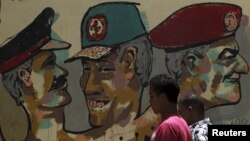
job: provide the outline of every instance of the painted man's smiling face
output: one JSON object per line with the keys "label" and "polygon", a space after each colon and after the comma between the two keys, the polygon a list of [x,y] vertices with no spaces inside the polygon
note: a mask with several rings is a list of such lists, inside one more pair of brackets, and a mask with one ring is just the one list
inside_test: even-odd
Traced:
{"label": "painted man's smiling face", "polygon": [[86,59],[82,59],[82,63],[83,71],[81,78],[81,88],[85,95],[90,115],[90,123],[95,126],[99,126],[112,122],[116,121],[125,115],[126,117],[130,113],[136,115],[139,107],[139,97],[138,90],[140,86],[138,82],[133,79],[137,77],[134,69],[128,70],[130,64],[128,59],[126,62],[126,57],[119,59],[118,55],[114,52],[112,52],[107,56],[105,56],[100,59],[96,60]]}

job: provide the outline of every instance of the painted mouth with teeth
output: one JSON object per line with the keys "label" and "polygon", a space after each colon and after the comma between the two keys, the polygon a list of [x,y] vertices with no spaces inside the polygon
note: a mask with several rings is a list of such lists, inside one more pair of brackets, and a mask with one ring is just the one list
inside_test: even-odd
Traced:
{"label": "painted mouth with teeth", "polygon": [[102,111],[110,107],[111,103],[112,103],[110,99],[108,98],[110,97],[105,96],[102,94],[90,94],[92,95],[88,95],[87,98],[86,96],[88,105],[90,111]]}

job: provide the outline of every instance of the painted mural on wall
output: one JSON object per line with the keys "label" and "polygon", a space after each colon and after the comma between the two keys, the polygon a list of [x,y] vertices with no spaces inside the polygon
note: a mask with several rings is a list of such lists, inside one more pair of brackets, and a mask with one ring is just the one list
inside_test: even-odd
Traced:
{"label": "painted mural on wall", "polygon": [[[249,68],[247,59],[240,53],[240,49],[246,48],[239,37],[243,37],[242,33],[248,25],[248,16],[242,13],[242,8],[238,5],[226,3],[207,3],[187,5],[175,11],[171,11],[169,16],[167,16],[154,27],[146,28],[148,24],[139,8],[143,4],[131,2],[106,2],[91,5],[81,16],[79,20],[80,40],[80,46],[75,46],[76,42],[62,38],[53,28],[55,24],[60,25],[59,19],[63,17],[63,13],[59,13],[51,6],[44,7],[37,15],[30,19],[30,23],[21,29],[11,37],[3,37],[7,39],[0,45],[0,75],[1,79],[0,88],[0,140],[13,141],[27,140],[32,141],[69,141],[73,140],[82,141],[98,140],[131,141],[147,141],[159,123],[160,117],[153,113],[147,100],[148,94],[148,82],[152,76],[162,73],[167,73],[178,81],[181,87],[181,96],[193,94],[199,95],[204,101],[208,115],[221,113],[219,109],[227,105],[238,105],[242,100],[242,85],[241,78],[248,74]],[[215,124],[248,124],[250,119],[250,113],[249,117],[235,118],[223,116],[212,118]],[[72,55],[66,53],[73,49],[78,52]],[[3,8],[0,8],[0,16],[3,14]],[[11,1],[18,3],[23,3],[26,1]],[[158,62],[156,58],[165,58]],[[160,71],[160,67],[164,67],[164,72]],[[1,18],[0,26],[5,20]],[[0,6],[4,7],[4,3],[0,2]]]}
{"label": "painted mural on wall", "polygon": [[[56,63],[56,58],[53,52],[55,50],[68,49],[71,45],[68,43],[63,41],[55,40],[50,36],[51,32],[51,27],[53,23],[54,11],[52,8],[46,8],[37,16],[33,22],[16,35],[7,39],[5,43],[3,43],[0,49],[1,63],[0,69],[2,81],[8,94],[15,100],[17,106],[26,113],[27,118],[27,122],[29,125],[27,129],[21,131],[17,129],[17,133],[9,133],[11,128],[10,126],[15,126],[15,121],[6,125],[5,121],[10,117],[1,114],[1,120],[5,120],[1,124],[1,129],[2,137],[6,140],[24,140],[25,138],[28,140],[46,140],[47,130],[54,130],[55,134],[63,134],[62,126],[63,118],[63,106],[69,103],[71,99],[67,91],[66,77],[68,72]],[[14,136],[12,134],[21,134],[26,136],[20,137],[20,135]],[[53,135],[49,135],[52,140],[56,139]]]}
{"label": "painted mural on wall", "polygon": [[[140,107],[141,95],[145,86],[147,86],[152,66],[152,47],[148,38],[148,36],[135,3],[114,2],[112,3],[103,3],[90,8],[89,9],[84,16],[81,25],[81,51],[76,54],[64,62],[73,61],[77,59],[81,59],[83,71],[80,80],[80,85],[85,96],[89,114],[89,121],[93,129],[83,133],[88,139],[107,140],[144,140],[145,134],[142,139],[141,131],[144,133],[148,130],[152,131],[151,126],[144,127],[144,131],[137,129],[140,122],[138,118],[140,111]],[[150,139],[150,131],[146,136]]]}
{"label": "painted mural on wall", "polygon": [[150,37],[154,46],[160,48],[165,49],[166,53],[166,60],[167,73],[177,79],[181,87],[181,95],[184,96],[194,94],[198,95],[204,99],[205,109],[226,104],[234,104],[240,101],[240,75],[248,73],[248,65],[244,58],[239,53],[240,48],[235,38],[235,32],[239,26],[242,14],[241,7],[231,4],[211,3],[203,4],[205,3],[189,6],[181,9],[170,16],[158,26],[150,32]]}

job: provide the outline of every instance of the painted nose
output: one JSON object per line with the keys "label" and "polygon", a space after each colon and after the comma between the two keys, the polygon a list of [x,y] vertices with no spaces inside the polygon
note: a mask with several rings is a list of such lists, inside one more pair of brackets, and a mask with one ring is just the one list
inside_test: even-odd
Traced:
{"label": "painted nose", "polygon": [[84,88],[85,94],[89,94],[100,93],[98,94],[102,93],[102,89],[100,83],[100,79],[99,81],[96,75],[95,75],[93,71],[92,70],[89,74],[89,76],[87,80],[86,78],[85,90]]}
{"label": "painted nose", "polygon": [[249,70],[249,66],[248,65],[244,58],[240,55],[238,55],[237,58],[237,62],[234,68],[234,72],[241,74],[247,74]]}

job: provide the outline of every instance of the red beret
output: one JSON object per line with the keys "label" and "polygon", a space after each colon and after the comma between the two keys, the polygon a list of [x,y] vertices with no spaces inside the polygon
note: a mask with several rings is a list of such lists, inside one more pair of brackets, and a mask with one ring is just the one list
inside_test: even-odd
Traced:
{"label": "red beret", "polygon": [[199,4],[196,4],[185,7],[177,11],[172,14],[161,23],[157,26],[149,33],[150,39],[153,45],[158,48],[171,49],[181,48],[201,44],[209,43],[227,36],[233,35],[238,27],[241,17],[241,7],[232,4],[222,3],[203,3]]}

